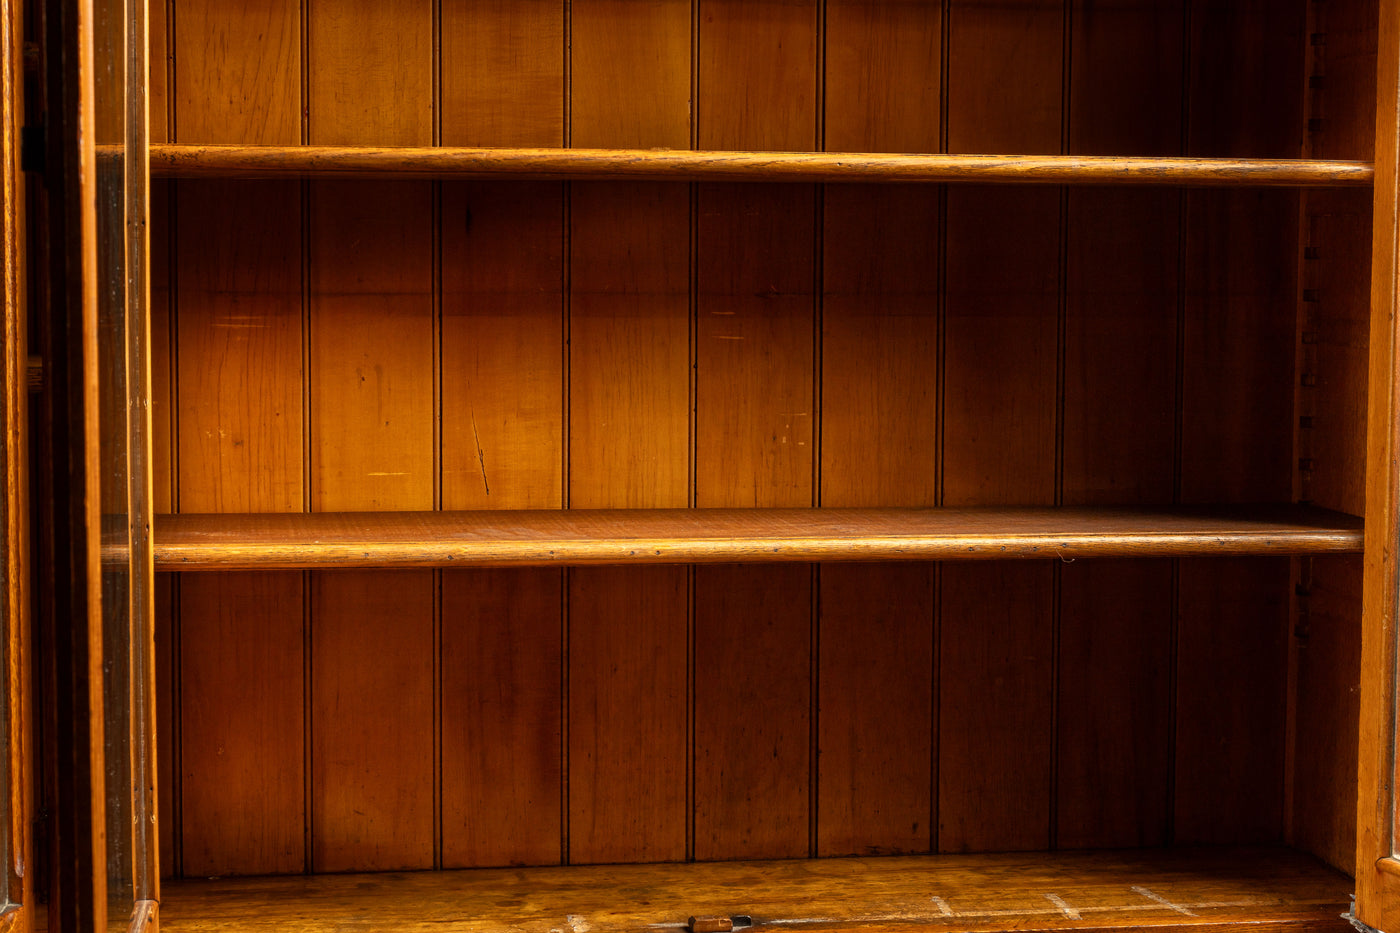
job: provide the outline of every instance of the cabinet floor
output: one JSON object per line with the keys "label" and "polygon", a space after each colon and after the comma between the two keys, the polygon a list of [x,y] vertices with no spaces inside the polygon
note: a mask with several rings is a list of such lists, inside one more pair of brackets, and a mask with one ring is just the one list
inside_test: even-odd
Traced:
{"label": "cabinet floor", "polygon": [[160,913],[166,933],[205,931],[519,931],[523,933],[594,933],[687,930],[690,918],[728,918],[737,932],[773,930],[967,931],[1090,930],[1142,927],[1210,929],[1245,923],[1254,931],[1345,930],[1352,880],[1309,856],[1286,849],[1175,849],[1107,852],[1071,852],[504,869],[346,875],[317,875],[165,882]]}

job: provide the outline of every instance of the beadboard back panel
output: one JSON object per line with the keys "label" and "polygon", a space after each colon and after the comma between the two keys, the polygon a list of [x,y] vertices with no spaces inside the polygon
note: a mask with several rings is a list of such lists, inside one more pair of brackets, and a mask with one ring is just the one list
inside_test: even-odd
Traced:
{"label": "beadboard back panel", "polygon": [[[1366,242],[1364,197],[1297,190],[580,182],[184,181],[158,184],[153,204],[158,496],[165,510],[187,512],[754,506],[1154,504],[1301,500],[1359,512],[1361,421],[1348,408],[1365,384],[1365,275],[1314,263],[1311,232]],[[1345,868],[1352,853],[1330,828],[1354,816],[1345,768],[1315,767],[1310,745],[1346,721],[1354,632],[1301,656],[1293,633],[1302,574],[1323,580],[1320,619],[1360,593],[1356,562],[1261,559],[228,573],[161,577],[162,845],[166,873],[178,876],[541,864],[1297,841]],[[1297,78],[1319,54],[1301,5],[1190,0],[169,0],[153,4],[152,138],[176,143],[531,146],[1299,157],[1306,136],[1319,157],[1368,158],[1361,114],[1319,138],[1315,95]],[[1375,39],[1362,31],[1326,66],[1337,81],[1363,81]]]}

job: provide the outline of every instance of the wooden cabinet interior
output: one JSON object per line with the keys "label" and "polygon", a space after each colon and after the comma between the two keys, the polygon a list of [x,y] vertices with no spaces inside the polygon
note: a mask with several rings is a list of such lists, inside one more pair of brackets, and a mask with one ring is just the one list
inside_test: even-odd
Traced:
{"label": "wooden cabinet interior", "polygon": [[[1374,1],[980,0],[169,0],[151,5],[153,166],[152,219],[157,511],[195,515],[236,550],[259,513],[374,513],[361,538],[382,543],[396,512],[486,510],[511,539],[510,510],[745,509],[754,540],[787,509],[990,509],[988,540],[1015,531],[1016,508],[1061,506],[1067,535],[1121,507],[1140,517],[1159,507],[1307,504],[1342,515],[1320,525],[1356,552],[1363,509],[1369,265],[1377,13]],[[1286,545],[1226,557],[1212,532],[1146,557],[1014,561],[570,566],[457,569],[370,558],[355,569],[239,569],[158,576],[161,862],[171,878],[903,854],[961,853],[1286,844],[1316,857],[1308,883],[1345,895],[1354,866],[1361,557]],[[1153,187],[1051,160],[1051,179],[1108,185],[816,184],[822,173],[718,183],[671,149],[716,151],[994,154],[1236,160],[1246,167],[1224,188],[1215,162]],[[373,147],[527,148],[508,180],[462,180],[432,159]],[[566,148],[638,150],[679,180],[586,180]],[[256,882],[168,885],[167,927],[197,929],[199,897],[251,900]],[[213,146],[273,147],[275,178],[226,162]],[[317,146],[360,171],[440,176],[337,178],[295,147]],[[1262,160],[1305,159],[1287,180],[1332,187],[1260,186]]]}

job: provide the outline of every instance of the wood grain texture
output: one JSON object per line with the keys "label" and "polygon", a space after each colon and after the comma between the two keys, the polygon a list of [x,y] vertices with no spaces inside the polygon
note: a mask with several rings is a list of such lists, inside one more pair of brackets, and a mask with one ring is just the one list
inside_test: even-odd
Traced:
{"label": "wood grain texture", "polygon": [[585,147],[656,147],[686,150],[691,144],[691,3],[686,0],[581,0],[571,4],[570,145]]}
{"label": "wood grain texture", "polygon": [[930,851],[934,835],[934,633],[935,595],[933,566],[921,563],[904,566],[887,564],[864,566],[825,564],[821,567],[819,762],[817,838],[815,847],[819,856]]}
{"label": "wood grain texture", "polygon": [[683,568],[586,568],[569,573],[568,707],[570,712],[568,746],[568,861],[572,864],[680,860],[686,855],[687,793],[687,574]]}
{"label": "wood grain texture", "polygon": [[[434,865],[433,588],[429,572],[360,572],[349,576],[326,570],[312,575],[311,768],[312,870],[321,871],[429,869]],[[390,629],[393,639],[382,637]]]}
{"label": "wood grain texture", "polygon": [[866,0],[825,0],[825,100],[824,149],[831,152],[868,151],[904,153],[931,153],[939,150],[940,122],[942,10],[921,0],[899,0],[895,2],[870,2]]}
{"label": "wood grain texture", "polygon": [[303,704],[303,576],[298,572],[187,576],[180,581],[181,754],[180,759],[182,870],[187,877],[301,872],[305,868],[304,727],[301,713]]}
{"label": "wood grain texture", "polygon": [[938,763],[938,849],[943,852],[1048,848],[1050,841],[1054,748],[1052,744],[1053,636],[1051,608],[1052,566],[1044,561],[1019,567],[999,563],[944,565],[940,600]]}
{"label": "wood grain texture", "polygon": [[760,4],[743,0],[699,0],[697,119],[699,149],[817,150],[817,4],[816,0],[766,0]]}
{"label": "wood grain texture", "polygon": [[442,503],[445,508],[547,508],[562,505],[564,427],[563,278],[563,195],[558,185],[451,184],[442,190],[442,477]]}
{"label": "wood grain texture", "polygon": [[450,146],[561,146],[564,140],[565,80],[565,7],[556,0],[489,0],[449,0],[441,5],[441,143]]}
{"label": "wood grain texture", "polygon": [[807,564],[795,564],[777,568],[737,565],[695,568],[694,749],[694,851],[696,860],[802,857],[808,855],[811,758],[811,570]]}
{"label": "wood grain texture", "polygon": [[1166,561],[1109,561],[1078,562],[1061,568],[1060,614],[1056,714],[1056,846],[1064,848],[1159,846],[1168,840],[1171,691],[1171,606],[1172,566]]}
{"label": "wood grain texture", "polygon": [[304,494],[301,458],[303,425],[301,250],[301,209],[296,185],[286,182],[197,182],[182,183],[178,195],[178,465],[179,508],[194,512],[300,511]]}
{"label": "wood grain texture", "polygon": [[[174,0],[174,100],[177,140],[189,144],[294,145],[301,142],[301,37],[299,4],[294,0],[253,0],[247,3],[208,3],[197,0]],[[152,59],[152,74],[166,71],[163,56]],[[158,111],[152,106],[153,129]]]}
{"label": "wood grain texture", "polygon": [[434,99],[432,66],[433,16],[431,0],[305,0],[309,33],[308,52],[311,62],[307,95],[309,142],[318,145],[426,146],[433,144]]}
{"label": "wood grain texture", "polygon": [[1303,752],[1296,757],[1291,818],[1292,842],[1348,874],[1355,874],[1357,829],[1355,816],[1356,772],[1358,730],[1349,727],[1359,719],[1361,632],[1356,622],[1360,612],[1362,559],[1354,557],[1313,561],[1311,586],[1306,600],[1307,614],[1299,619],[1295,639],[1297,658],[1297,698],[1296,745]]}
{"label": "wood grain texture", "polygon": [[442,865],[446,867],[560,863],[563,842],[561,805],[563,704],[562,571],[555,570],[444,572],[442,580]]}
{"label": "wood grain texture", "polygon": [[1236,187],[1368,187],[1375,175],[1371,163],[1354,161],[1028,155],[910,155],[880,152],[809,153],[805,152],[683,151],[667,149],[604,148],[533,149],[442,147],[438,148],[317,145],[296,147],[157,145],[151,149],[152,173],[160,177],[364,176],[515,178],[522,175],[542,179],[592,179],[921,183],[935,182]]}
{"label": "wood grain texture", "polygon": [[688,197],[678,185],[573,185],[571,208],[569,504],[573,507],[679,507],[687,504],[689,424]]}
{"label": "wood grain texture", "polygon": [[1281,849],[987,855],[668,865],[572,867],[523,870],[300,877],[171,883],[161,907],[163,926],[174,933],[195,933],[278,922],[295,931],[332,928],[356,932],[390,926],[413,933],[479,931],[508,927],[530,933],[546,933],[572,916],[598,930],[637,929],[656,923],[683,925],[688,916],[750,914],[757,930],[782,930],[791,926],[822,931],[866,926],[895,931],[975,931],[1150,928],[1160,931],[1225,931],[1237,928],[1279,933],[1340,933],[1351,881],[1307,856]]}
{"label": "wood grain texture", "polygon": [[1208,562],[1183,558],[1180,569],[1176,735],[1174,838],[1181,843],[1235,843],[1241,840],[1277,842],[1282,835],[1284,724],[1289,568],[1285,560],[1254,559]]}
{"label": "wood grain texture", "polygon": [[1356,553],[1363,543],[1360,519],[1305,507],[1269,507],[1156,509],[1066,508],[874,509],[706,509],[407,512],[157,516],[156,565],[165,570],[272,568],[328,566],[469,566],[475,564],[564,564],[838,560],[996,560],[1013,558],[1140,557],[1188,555]]}

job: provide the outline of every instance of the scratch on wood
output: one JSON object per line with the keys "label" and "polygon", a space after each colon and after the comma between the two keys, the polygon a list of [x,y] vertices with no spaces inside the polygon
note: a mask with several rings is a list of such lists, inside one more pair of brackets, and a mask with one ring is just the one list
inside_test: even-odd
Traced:
{"label": "scratch on wood", "polygon": [[941,916],[946,917],[951,917],[955,916],[954,912],[946,900],[938,896],[932,896],[931,899],[932,902],[938,910]]}
{"label": "scratch on wood", "polygon": [[484,452],[481,445],[473,408],[470,415],[473,436],[486,495],[490,496],[489,482],[484,460]]}

